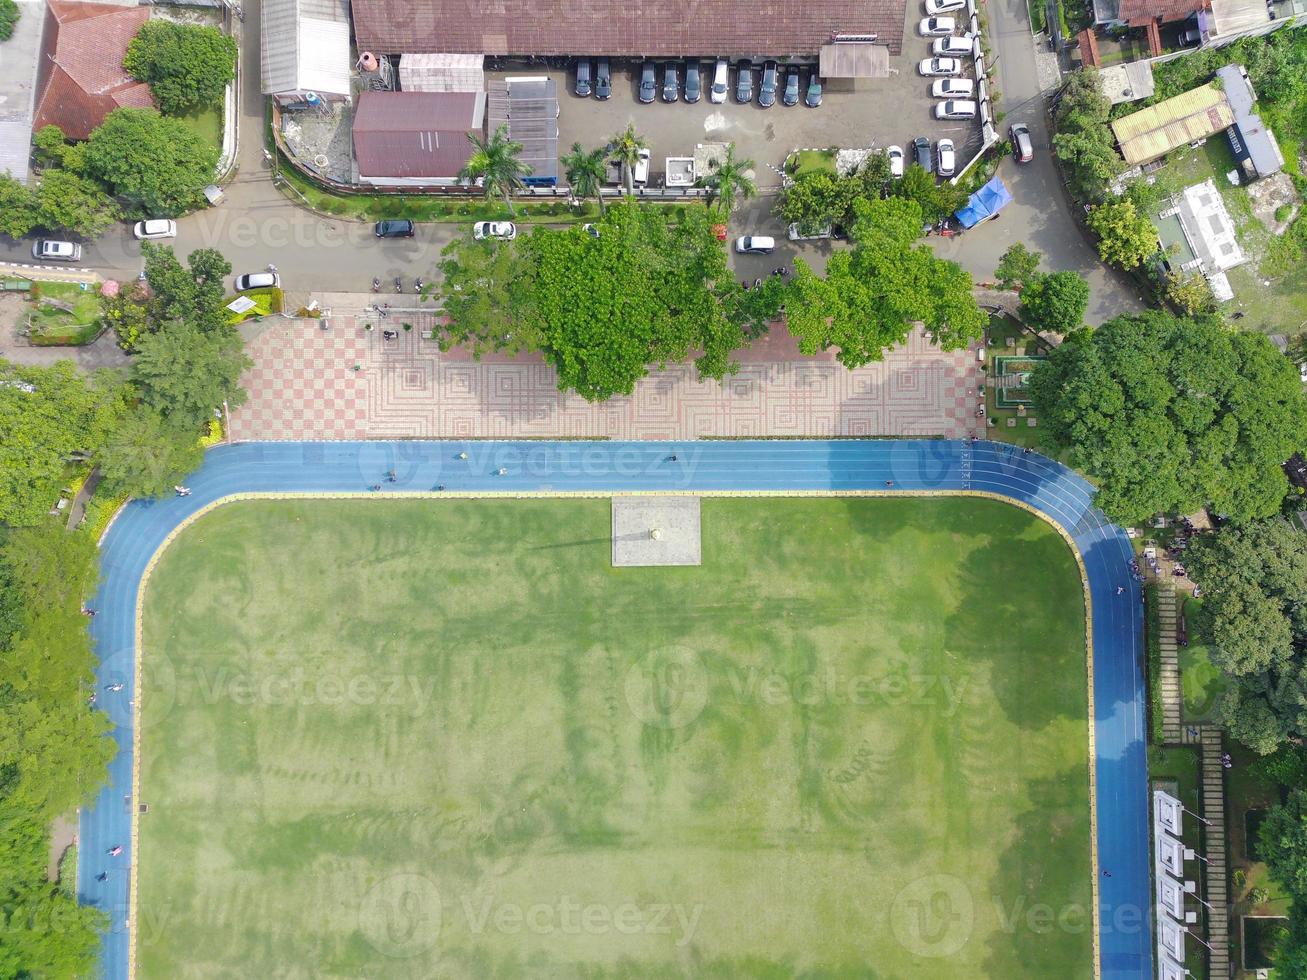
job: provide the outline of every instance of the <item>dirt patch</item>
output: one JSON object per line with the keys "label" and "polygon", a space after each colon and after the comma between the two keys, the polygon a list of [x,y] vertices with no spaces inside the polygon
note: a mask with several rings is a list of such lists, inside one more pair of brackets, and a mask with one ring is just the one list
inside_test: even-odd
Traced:
{"label": "dirt patch", "polygon": [[[1281,235],[1292,222],[1299,212],[1299,198],[1289,174],[1281,172],[1247,186],[1246,190],[1253,209],[1254,216],[1276,236]],[[1277,211],[1287,205],[1290,209],[1286,212],[1281,212],[1282,220],[1277,220]]]}

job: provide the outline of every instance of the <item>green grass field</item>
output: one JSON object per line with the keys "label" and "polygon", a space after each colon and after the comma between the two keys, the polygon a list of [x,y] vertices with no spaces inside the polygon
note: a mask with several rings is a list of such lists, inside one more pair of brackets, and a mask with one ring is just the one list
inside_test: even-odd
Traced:
{"label": "green grass field", "polygon": [[159,561],[145,595],[142,796],[151,811],[140,819],[138,961],[141,977],[256,976],[371,977],[653,976],[1086,977],[1092,976],[1084,622],[1078,573],[1065,543],[1047,526],[1019,509],[984,499],[704,499],[701,568],[612,569],[607,500],[375,500],[243,502],[224,506],[182,533]]}

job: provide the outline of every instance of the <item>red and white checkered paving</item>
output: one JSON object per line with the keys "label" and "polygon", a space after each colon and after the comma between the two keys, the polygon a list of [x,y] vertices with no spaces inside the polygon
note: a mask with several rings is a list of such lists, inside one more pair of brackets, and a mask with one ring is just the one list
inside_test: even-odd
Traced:
{"label": "red and white checkered paving", "polygon": [[698,379],[692,364],[655,371],[637,385],[634,395],[596,404],[557,389],[556,373],[537,356],[473,358],[458,348],[444,353],[429,338],[431,314],[405,316],[414,326],[391,340],[363,328],[367,316],[332,316],[325,331],[317,320],[268,320],[248,338],[247,350],[255,365],[242,379],[249,396],[244,406],[231,412],[230,437],[236,440],[348,440],[378,438],[550,438],[679,439],[762,436],[964,436],[984,429],[975,412],[981,403],[974,351],[942,352],[918,331],[882,361],[849,371],[828,355],[804,359],[784,330],[737,354],[741,371],[722,382]]}

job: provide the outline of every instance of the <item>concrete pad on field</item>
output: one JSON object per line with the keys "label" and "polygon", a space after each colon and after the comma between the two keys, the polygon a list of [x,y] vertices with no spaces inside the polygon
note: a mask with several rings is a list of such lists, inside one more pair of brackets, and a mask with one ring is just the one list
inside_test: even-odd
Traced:
{"label": "concrete pad on field", "polygon": [[616,496],[612,501],[612,515],[613,567],[701,565],[701,509],[699,497],[679,496],[651,496],[629,497]]}

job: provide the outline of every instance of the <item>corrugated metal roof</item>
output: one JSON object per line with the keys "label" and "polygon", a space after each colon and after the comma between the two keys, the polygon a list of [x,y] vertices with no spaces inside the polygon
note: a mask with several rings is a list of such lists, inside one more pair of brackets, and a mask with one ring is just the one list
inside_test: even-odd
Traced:
{"label": "corrugated metal roof", "polygon": [[474,132],[480,135],[485,108],[485,93],[441,93],[365,92],[360,95],[352,129],[355,157],[360,174],[371,178],[446,179],[455,177],[471,156],[473,148],[467,134]]}
{"label": "corrugated metal roof", "polygon": [[1126,162],[1133,165],[1151,161],[1183,145],[1206,138],[1229,127],[1234,121],[1233,113],[1224,94],[1211,83],[1181,94],[1112,122],[1111,126]]}
{"label": "corrugated metal roof", "polygon": [[1226,97],[1233,111],[1239,141],[1259,176],[1268,176],[1279,171],[1285,165],[1282,152],[1274,135],[1255,111],[1255,93],[1243,67],[1239,65],[1227,65],[1217,70],[1217,76],[1221,79]]}
{"label": "corrugated metal roof", "polygon": [[312,91],[336,95],[349,95],[350,52],[348,20],[342,7],[327,0],[264,0],[261,11],[261,87],[264,94]]}

